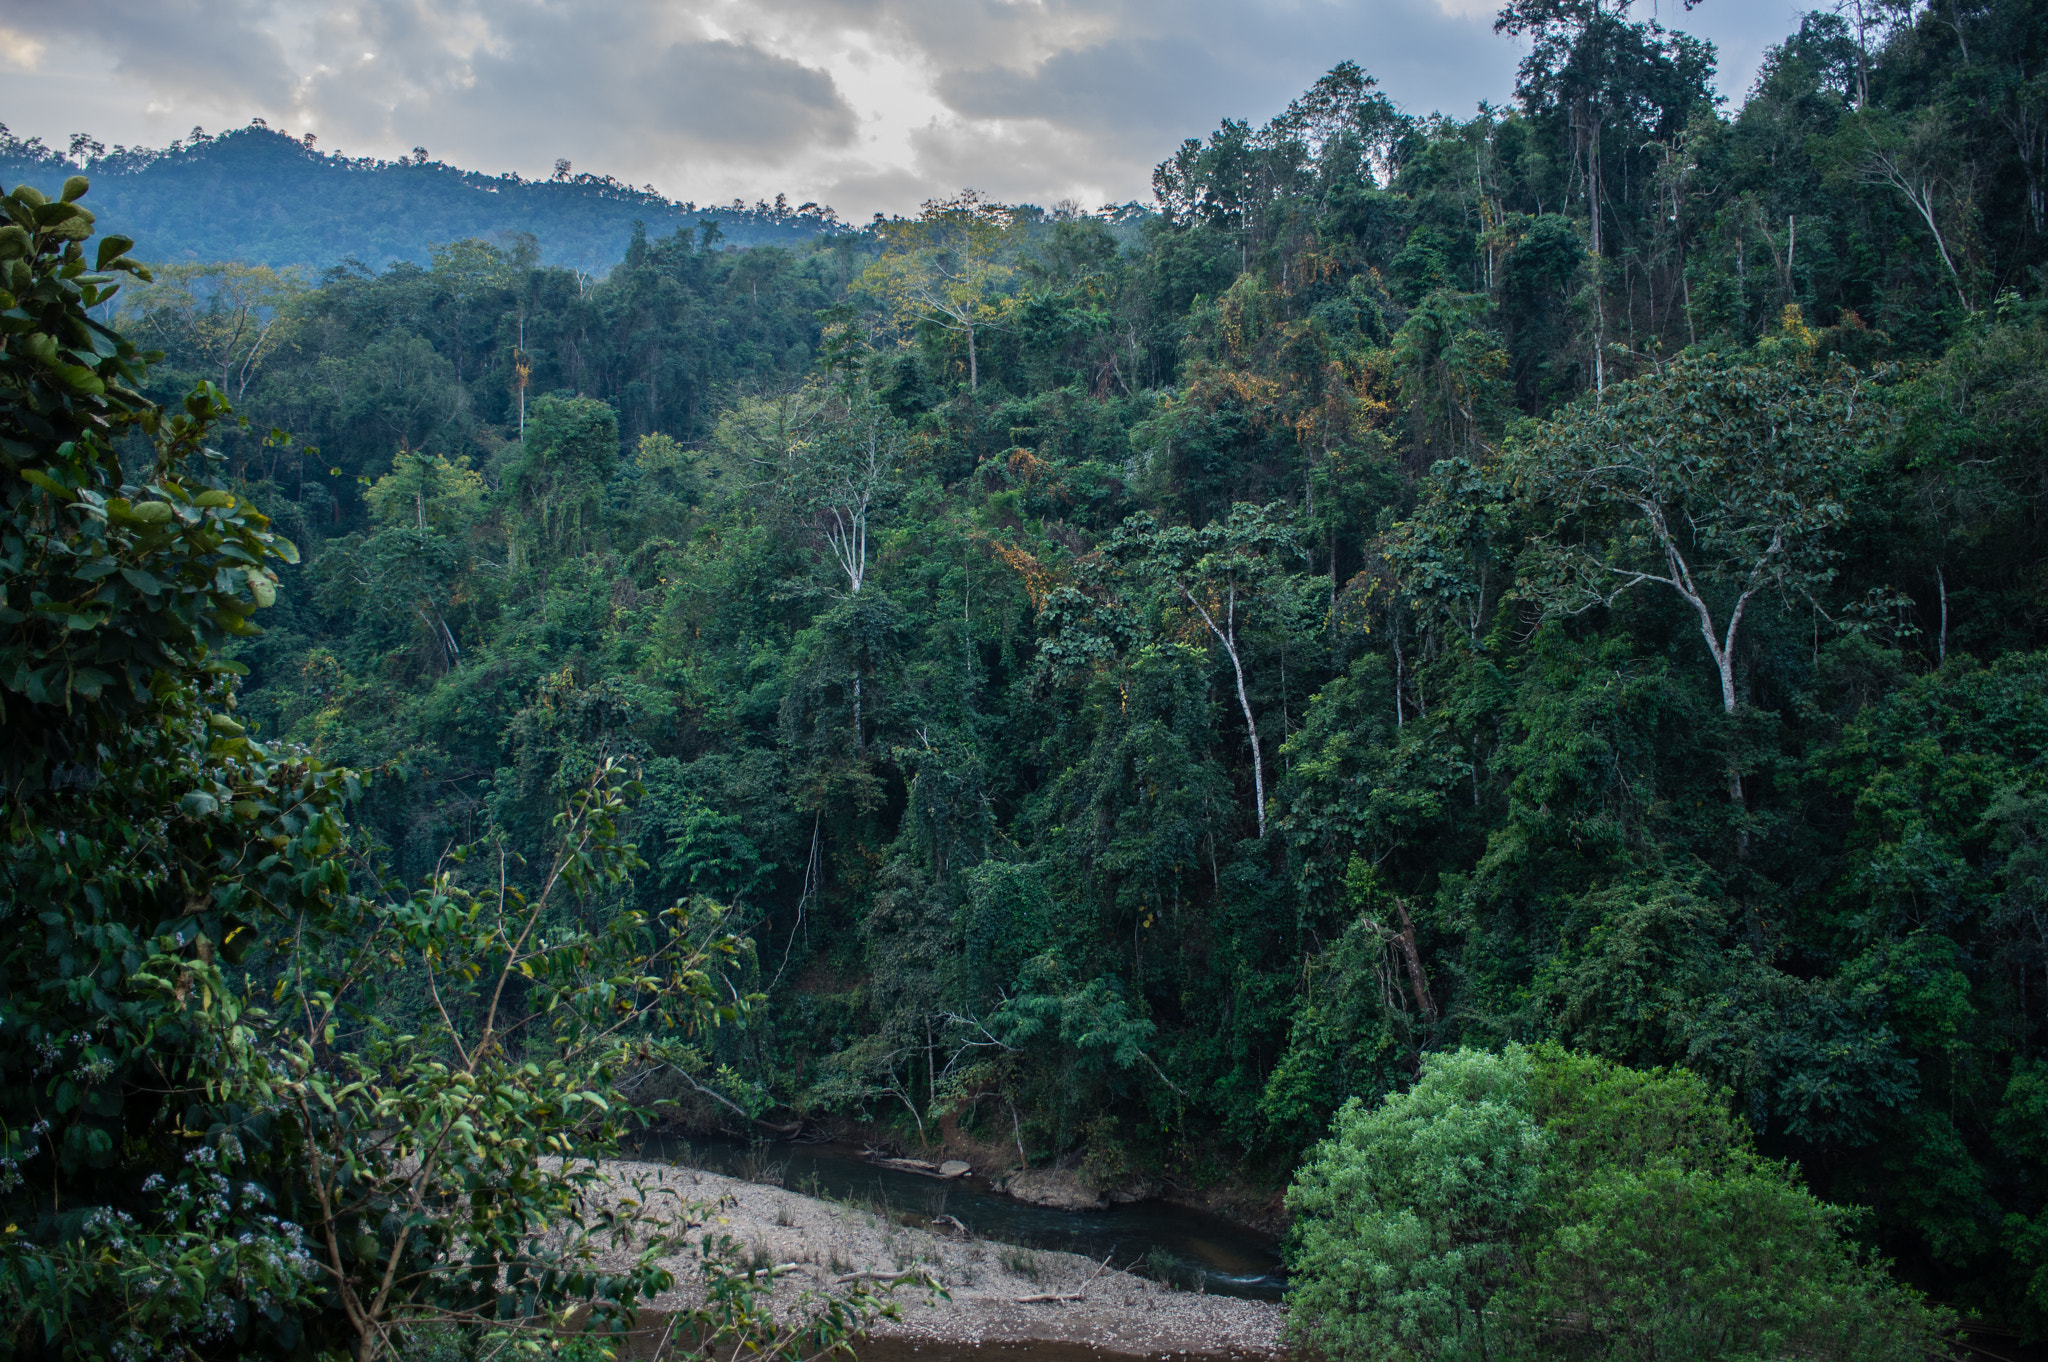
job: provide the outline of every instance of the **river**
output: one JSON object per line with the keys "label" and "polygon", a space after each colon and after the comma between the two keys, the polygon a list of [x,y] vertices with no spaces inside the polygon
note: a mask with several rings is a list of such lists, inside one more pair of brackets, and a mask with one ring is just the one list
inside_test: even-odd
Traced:
{"label": "river", "polygon": [[728,1176],[761,1180],[778,1176],[782,1186],[806,1195],[879,1205],[928,1218],[951,1214],[977,1237],[1034,1248],[1082,1254],[1187,1289],[1256,1299],[1279,1300],[1286,1283],[1276,1240],[1203,1212],[1157,1200],[1130,1203],[1099,1211],[1062,1211],[1025,1204],[995,1191],[975,1174],[947,1182],[877,1166],[849,1145],[789,1143],[763,1145],[699,1136],[686,1139],[648,1135],[637,1142],[637,1153]]}

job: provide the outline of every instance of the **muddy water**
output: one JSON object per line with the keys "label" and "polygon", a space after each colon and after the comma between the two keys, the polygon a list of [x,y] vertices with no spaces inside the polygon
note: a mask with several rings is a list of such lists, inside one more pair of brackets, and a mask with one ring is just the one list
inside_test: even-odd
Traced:
{"label": "muddy water", "polygon": [[[876,1166],[849,1145],[784,1143],[762,1146],[700,1137],[684,1140],[649,1136],[639,1143],[640,1154],[735,1177],[754,1177],[766,1170],[779,1174],[781,1185],[807,1195],[885,1204],[890,1210],[928,1217],[952,1215],[978,1237],[1029,1247],[1082,1254],[1183,1288],[1257,1299],[1279,1300],[1285,1284],[1277,1241],[1211,1215],[1159,1201],[1134,1202],[1100,1211],[1062,1211],[1027,1205],[996,1192],[978,1176],[942,1181]],[[910,1362],[949,1362],[927,1344]],[[960,1356],[995,1357],[988,1349],[967,1349]]]}

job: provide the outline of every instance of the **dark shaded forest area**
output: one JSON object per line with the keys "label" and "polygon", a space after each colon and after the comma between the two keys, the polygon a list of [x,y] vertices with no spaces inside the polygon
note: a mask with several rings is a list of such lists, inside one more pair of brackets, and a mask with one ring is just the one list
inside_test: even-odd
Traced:
{"label": "dark shaded forest area", "polygon": [[[366,777],[347,814],[410,883],[480,837],[544,862],[555,810],[620,760],[645,789],[620,815],[646,861],[560,913],[569,924],[686,901],[729,906],[748,1024],[699,1034],[675,1061],[697,1121],[837,1124],[909,1148],[963,1140],[1119,1189],[1283,1186],[1346,1102],[1404,1092],[1438,1051],[1554,1043],[1628,1066],[1678,1065],[1725,1089],[1761,1155],[1788,1161],[1905,1280],[1972,1316],[2037,1334],[2048,1316],[2048,276],[2048,17],[2037,0],[1964,0],[1876,23],[1813,13],[1774,52],[1739,110],[1716,107],[1706,44],[1606,9],[1516,0],[1500,26],[1533,42],[1512,102],[1467,120],[1402,115],[1348,62],[1263,127],[1231,120],[1158,166],[1156,212],[997,205],[970,191],[863,231],[733,250],[715,228],[640,229],[607,277],[547,266],[530,246],[461,239],[379,272],[351,263],[306,280],[246,265],[164,270],[97,313],[166,355],[143,391],[170,408],[205,380],[251,425],[217,432],[229,485],[298,548],[256,633],[234,640],[240,725]],[[393,977],[392,1007],[425,1008],[424,986]]]}

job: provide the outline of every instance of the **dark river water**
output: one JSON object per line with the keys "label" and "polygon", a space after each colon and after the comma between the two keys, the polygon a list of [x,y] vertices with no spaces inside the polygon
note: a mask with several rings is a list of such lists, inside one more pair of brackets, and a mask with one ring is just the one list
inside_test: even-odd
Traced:
{"label": "dark river water", "polygon": [[648,1136],[637,1142],[640,1154],[735,1177],[750,1177],[778,1164],[781,1185],[804,1194],[883,1205],[890,1211],[929,1217],[951,1214],[978,1237],[1035,1248],[1114,1258],[1111,1266],[1167,1281],[1185,1289],[1270,1300],[1279,1300],[1285,1285],[1278,1242],[1209,1214],[1159,1201],[1136,1202],[1099,1211],[1062,1211],[1027,1205],[990,1190],[988,1182],[972,1175],[946,1182],[874,1165],[849,1145],[780,1143],[763,1146],[706,1137],[683,1139]]}

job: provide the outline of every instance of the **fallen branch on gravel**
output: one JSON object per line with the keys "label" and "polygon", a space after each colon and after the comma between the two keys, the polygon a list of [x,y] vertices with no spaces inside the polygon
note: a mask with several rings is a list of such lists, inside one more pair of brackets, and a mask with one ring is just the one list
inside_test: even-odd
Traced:
{"label": "fallen branch on gravel", "polygon": [[1111,1255],[1107,1255],[1103,1261],[1075,1292],[1061,1293],[1039,1293],[1015,1298],[1015,1302],[1020,1304],[1033,1303],[1053,1303],[1085,1300],[1088,1286],[1108,1267],[1113,1253],[1113,1249]]}
{"label": "fallen branch on gravel", "polygon": [[863,1281],[874,1282],[884,1282],[896,1285],[911,1283],[928,1286],[939,1285],[929,1272],[913,1271],[893,1273],[864,1270],[842,1275],[835,1279],[836,1284],[846,1284]]}
{"label": "fallen branch on gravel", "polygon": [[636,1085],[640,1079],[665,1070],[678,1076],[696,1092],[720,1104],[750,1123],[757,1125],[782,1138],[790,1138],[802,1133],[802,1120],[785,1125],[779,1125],[753,1115],[722,1094],[699,1082],[687,1072],[673,1065],[659,1065],[638,1075],[632,1082]]}

